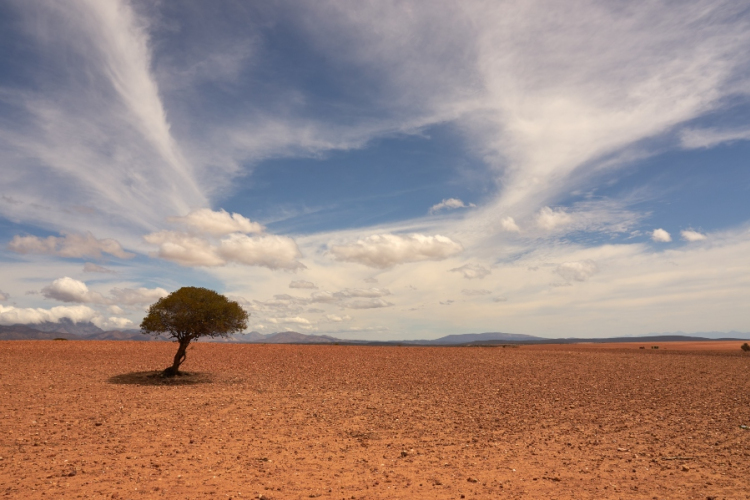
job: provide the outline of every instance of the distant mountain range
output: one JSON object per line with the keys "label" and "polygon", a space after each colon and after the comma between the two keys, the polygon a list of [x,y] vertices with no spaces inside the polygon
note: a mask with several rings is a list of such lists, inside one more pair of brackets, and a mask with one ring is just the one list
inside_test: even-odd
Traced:
{"label": "distant mountain range", "polygon": [[[263,334],[254,331],[244,334],[239,334],[224,338],[213,339],[214,342],[282,344],[328,344],[363,345],[430,345],[439,346],[474,345],[568,343],[641,342],[689,341],[725,339],[730,340],[750,340],[750,333],[734,332],[711,332],[691,334],[685,334],[681,332],[666,334],[654,334],[638,337],[597,338],[593,339],[577,338],[554,339],[528,335],[496,332],[457,334],[429,340],[377,341],[347,340],[325,335],[309,335],[291,331]],[[139,330],[115,330],[105,331],[90,322],[74,323],[66,318],[56,323],[49,322],[31,325],[20,325],[0,326],[0,340],[52,340],[58,338],[64,338],[70,340],[120,340],[143,341],[167,341],[166,337],[157,337],[142,334]]]}

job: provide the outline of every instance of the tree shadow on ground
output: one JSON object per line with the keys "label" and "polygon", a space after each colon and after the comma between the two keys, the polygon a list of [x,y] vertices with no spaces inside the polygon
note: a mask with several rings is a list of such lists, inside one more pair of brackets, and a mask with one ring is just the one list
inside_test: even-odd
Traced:
{"label": "tree shadow on ground", "polygon": [[162,377],[162,371],[145,371],[143,372],[133,372],[124,374],[116,375],[108,379],[108,383],[119,385],[163,386],[193,385],[198,384],[213,383],[209,374],[197,372],[180,372],[179,376],[171,377]]}

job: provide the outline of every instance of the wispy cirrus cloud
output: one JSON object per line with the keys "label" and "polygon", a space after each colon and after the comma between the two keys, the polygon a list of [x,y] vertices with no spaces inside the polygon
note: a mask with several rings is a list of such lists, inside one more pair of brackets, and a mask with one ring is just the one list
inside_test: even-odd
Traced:
{"label": "wispy cirrus cloud", "polygon": [[98,258],[102,257],[103,252],[122,259],[132,259],[136,254],[124,251],[120,243],[113,239],[97,239],[89,232],[84,234],[67,234],[61,237],[49,236],[45,238],[34,236],[14,236],[7,248],[14,252],[24,254],[35,254],[54,255],[62,257],[75,258],[91,257]]}

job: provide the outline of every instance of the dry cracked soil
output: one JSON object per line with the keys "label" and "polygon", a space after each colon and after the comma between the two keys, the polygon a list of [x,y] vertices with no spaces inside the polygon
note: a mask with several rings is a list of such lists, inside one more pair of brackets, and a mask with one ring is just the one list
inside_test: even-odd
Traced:
{"label": "dry cracked soil", "polygon": [[44,499],[70,498],[103,499],[258,499],[414,499],[548,498],[553,499],[749,499],[750,487],[750,355],[743,354],[738,343],[635,345],[587,345],[499,347],[372,347],[321,345],[256,345],[196,343],[190,347],[184,369],[190,374],[167,381],[154,376],[154,371],[169,364],[176,345],[167,343],[56,341],[0,341],[0,497]]}

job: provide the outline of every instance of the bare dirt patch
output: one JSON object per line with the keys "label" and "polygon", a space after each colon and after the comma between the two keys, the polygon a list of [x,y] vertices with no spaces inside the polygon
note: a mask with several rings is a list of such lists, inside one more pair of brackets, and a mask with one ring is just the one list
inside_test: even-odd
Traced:
{"label": "bare dirt patch", "polygon": [[189,350],[185,369],[194,375],[167,384],[149,376],[168,365],[176,347],[168,343],[0,341],[0,494],[12,498],[260,498],[541,498],[750,499],[750,427],[750,356],[736,350],[612,349],[591,347],[443,348],[197,344]]}

